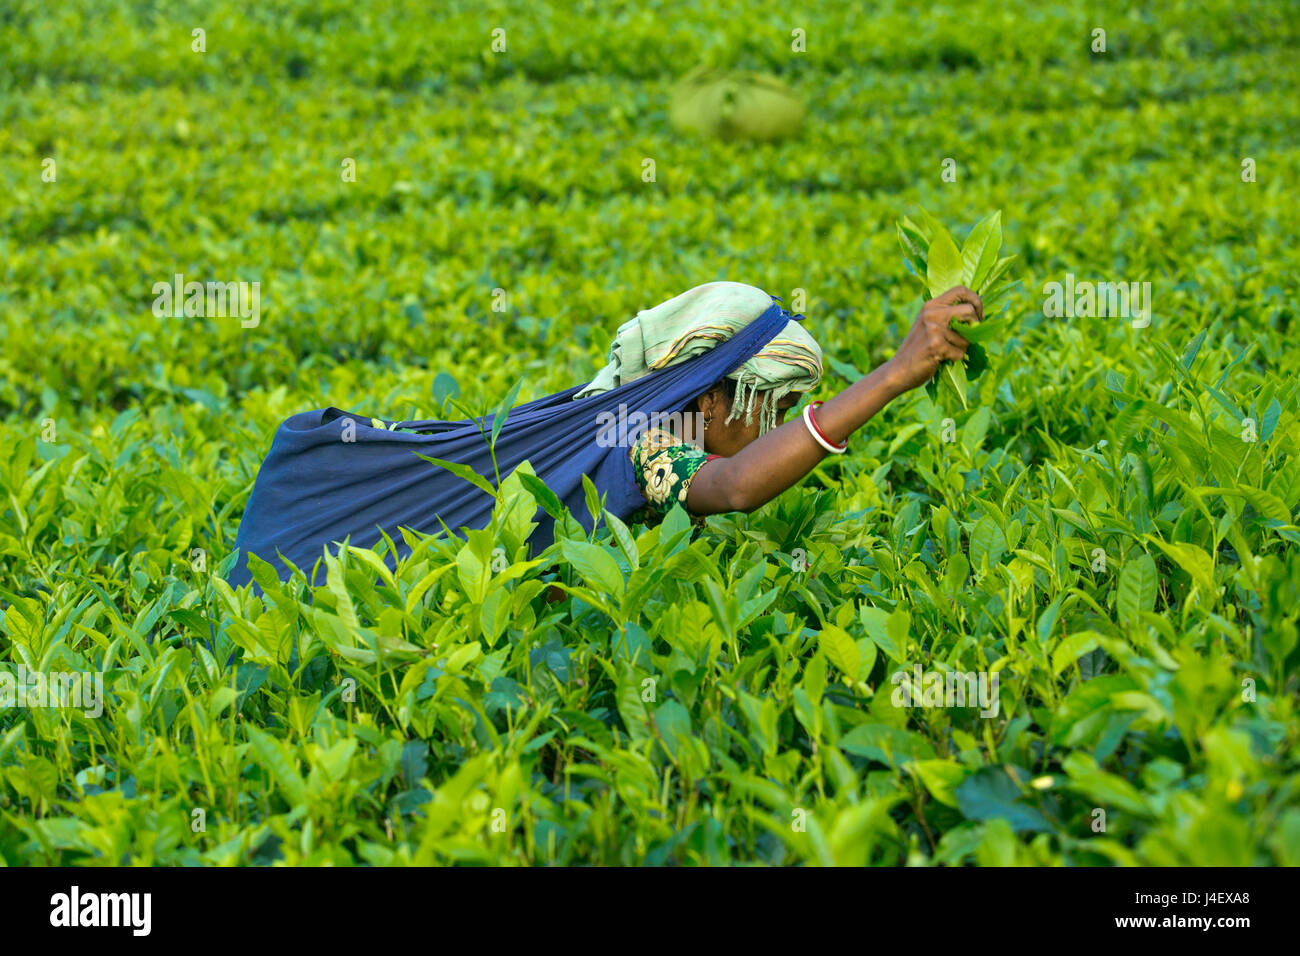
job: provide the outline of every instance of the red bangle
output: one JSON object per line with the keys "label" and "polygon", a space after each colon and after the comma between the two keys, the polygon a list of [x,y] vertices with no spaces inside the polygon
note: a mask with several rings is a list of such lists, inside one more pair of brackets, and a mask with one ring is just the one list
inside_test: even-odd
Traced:
{"label": "red bangle", "polygon": [[821,401],[815,401],[811,403],[808,415],[809,420],[816,432],[821,438],[826,445],[836,447],[839,451],[843,451],[847,449],[847,442],[837,443],[831,441],[820,428],[815,419],[814,413],[817,408],[825,402]]}

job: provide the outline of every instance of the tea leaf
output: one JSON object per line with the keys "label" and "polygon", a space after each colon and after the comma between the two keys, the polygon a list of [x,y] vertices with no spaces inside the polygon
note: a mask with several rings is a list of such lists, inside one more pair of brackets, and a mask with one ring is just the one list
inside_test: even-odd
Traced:
{"label": "tea leaf", "polygon": [[1157,591],[1158,579],[1156,564],[1148,554],[1142,553],[1127,561],[1120,573],[1117,600],[1117,608],[1121,620],[1132,625],[1139,620],[1141,612],[1153,610]]}
{"label": "tea leaf", "polygon": [[578,541],[564,540],[561,544],[561,550],[566,561],[571,564],[586,583],[596,591],[621,596],[625,589],[625,582],[617,563],[606,549],[598,545]]}
{"label": "tea leaf", "polygon": [[997,211],[979,222],[972,230],[962,248],[961,255],[963,263],[962,284],[978,291],[998,261],[998,254],[1002,244],[1001,213]]}
{"label": "tea leaf", "polygon": [[927,271],[927,280],[931,297],[936,297],[954,287],[962,284],[964,266],[961,254],[947,231],[941,228],[932,236],[928,252]]}

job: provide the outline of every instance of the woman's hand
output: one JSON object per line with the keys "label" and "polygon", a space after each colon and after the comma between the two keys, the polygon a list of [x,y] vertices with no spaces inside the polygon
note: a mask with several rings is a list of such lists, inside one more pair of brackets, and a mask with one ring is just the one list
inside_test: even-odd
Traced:
{"label": "woman's hand", "polygon": [[891,381],[900,394],[924,384],[934,377],[941,363],[946,360],[962,361],[969,343],[949,326],[951,319],[975,323],[983,320],[982,300],[975,292],[963,286],[957,286],[924,304],[916,321],[893,358],[886,363]]}

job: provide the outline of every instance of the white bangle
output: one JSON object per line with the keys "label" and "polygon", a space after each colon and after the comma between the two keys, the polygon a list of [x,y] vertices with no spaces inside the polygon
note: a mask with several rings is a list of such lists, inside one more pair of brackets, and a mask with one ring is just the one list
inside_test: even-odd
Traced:
{"label": "white bangle", "polygon": [[820,445],[827,451],[834,454],[843,454],[847,449],[847,445],[837,446],[829,442],[821,433],[812,417],[812,404],[805,406],[802,413],[803,419],[811,436]]}

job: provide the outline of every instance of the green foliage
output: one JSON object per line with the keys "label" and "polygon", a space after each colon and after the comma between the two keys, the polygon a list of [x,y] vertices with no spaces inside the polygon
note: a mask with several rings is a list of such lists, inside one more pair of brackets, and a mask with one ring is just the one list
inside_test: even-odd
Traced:
{"label": "green foliage", "polygon": [[963,286],[979,294],[984,308],[985,321],[973,324],[953,319],[949,326],[971,342],[964,363],[945,362],[927,389],[932,400],[937,397],[939,381],[959,401],[963,410],[968,409],[967,394],[970,382],[980,377],[989,366],[986,344],[997,342],[1009,332],[1009,319],[997,317],[998,309],[1016,282],[1005,277],[1016,256],[999,257],[1002,244],[1001,213],[997,211],[976,224],[959,250],[949,231],[923,210],[921,226],[906,217],[896,226],[906,265],[921,281],[928,299],[936,298],[957,286]]}
{"label": "green foliage", "polygon": [[[341,3],[59,4],[19,0],[0,14],[0,338],[0,670],[102,673],[105,709],[0,706],[0,859],[10,864],[494,863],[1231,865],[1300,862],[1297,609],[1300,605],[1300,351],[1294,349],[1300,161],[1298,22],[1282,4],[1173,1],[1148,12],[1103,4],[1109,53],[1093,54],[1074,7],[1015,0],[933,18],[899,6],[840,5],[806,16],[806,54],[767,8],[504,4]],[[724,277],[807,298],[808,325],[828,352],[826,395],[889,358],[918,310],[895,240],[927,290],[957,277],[986,290],[987,323],[966,333],[985,357],[948,410],[920,391],[897,401],[798,486],[755,513],[714,516],[697,532],[679,509],[654,528],[608,520],[591,536],[527,470],[479,477],[498,501],[491,525],[461,539],[407,534],[411,556],[391,566],[390,547],[345,548],[283,583],[258,565],[264,598],[228,588],[221,573],[272,429],[294,411],[331,405],[384,419],[474,415],[490,442],[511,406],[589,379],[622,320],[693,285]],[[669,125],[670,90],[688,67],[707,62],[777,76],[809,104],[799,138],[760,145],[681,137]],[[1047,319],[1038,290],[1067,274],[1154,283],[1156,310],[1147,329],[1112,318]],[[151,287],[180,271],[190,279],[262,282],[262,323],[153,315]],[[895,702],[922,675],[996,674],[995,708]],[[557,544],[535,556],[524,547],[538,505],[559,519]],[[928,216],[889,226],[920,207],[949,223],[976,223],[961,247]],[[208,52],[192,53],[190,29],[205,23]],[[940,181],[944,156],[956,157],[958,181]],[[1258,182],[1241,181],[1246,156],[1258,160]]]}

